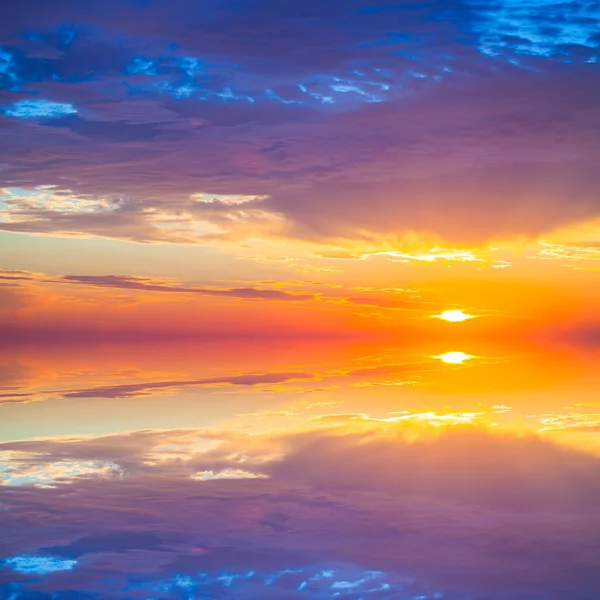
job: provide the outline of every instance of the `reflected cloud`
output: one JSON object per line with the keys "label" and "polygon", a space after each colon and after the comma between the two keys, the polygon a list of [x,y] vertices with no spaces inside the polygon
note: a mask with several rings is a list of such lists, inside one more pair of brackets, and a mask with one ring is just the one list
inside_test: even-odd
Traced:
{"label": "reflected cloud", "polygon": [[[9,557],[0,567],[14,576],[8,589],[18,599],[77,589],[79,593],[110,598],[135,593],[148,598],[153,591],[166,598],[192,597],[194,593],[233,599],[303,597],[314,599],[337,597],[357,600],[364,597],[435,600],[498,594],[507,599],[523,598],[532,586],[554,600],[590,597],[600,581],[594,565],[600,495],[599,458],[537,437],[464,425],[422,426],[434,417],[425,414],[412,417],[400,415],[393,421],[352,421],[342,426],[258,435],[195,430],[132,432],[125,435],[74,440],[42,440],[1,444],[2,451],[39,453],[46,460],[112,460],[127,467],[121,478],[76,478],[60,490],[29,485],[0,489],[0,499],[7,510],[0,512],[0,524],[10,533],[19,521],[19,536],[10,536]],[[204,438],[220,439],[217,447],[199,447],[186,456],[148,466],[143,459],[153,448]],[[40,526],[52,514],[53,528]],[[48,576],[61,569],[60,580]],[[556,554],[556,543],[568,551]]]}
{"label": "reflected cloud", "polygon": [[386,417],[377,417],[367,414],[350,414],[330,415],[314,418],[317,421],[340,424],[351,422],[402,423],[410,426],[414,425],[428,427],[471,425],[484,422],[479,418],[487,414],[484,412],[475,412],[439,413],[435,412],[413,413],[409,413],[409,411],[390,412]]}
{"label": "reflected cloud", "polygon": [[569,431],[592,432],[600,432],[600,413],[588,414],[577,413],[575,414],[558,414],[550,415],[546,414],[534,416],[540,423],[543,427],[539,431]]}

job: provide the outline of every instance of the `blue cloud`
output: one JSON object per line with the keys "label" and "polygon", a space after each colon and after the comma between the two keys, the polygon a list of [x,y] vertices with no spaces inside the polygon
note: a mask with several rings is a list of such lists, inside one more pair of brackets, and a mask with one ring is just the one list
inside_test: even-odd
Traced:
{"label": "blue cloud", "polygon": [[280,102],[284,104],[302,104],[302,101],[293,99],[285,99],[280,96],[275,92],[269,88],[265,90],[265,96],[270,99]]}
{"label": "blue cloud", "polygon": [[58,34],[59,36],[59,45],[67,49],[73,43],[77,36],[77,32],[73,26],[69,24],[65,24],[59,28]]}
{"label": "blue cloud", "polygon": [[41,575],[59,571],[72,570],[78,561],[45,556],[37,556],[19,555],[5,560],[4,565],[10,569],[19,573],[26,574],[32,574]]}
{"label": "blue cloud", "polygon": [[[18,82],[18,78],[16,74],[16,65],[13,54],[9,51],[1,47],[0,48],[0,88],[3,87],[12,88]],[[7,83],[2,86],[2,79],[6,79]]]}
{"label": "blue cloud", "polygon": [[49,101],[41,99],[37,100],[22,100],[14,103],[11,108],[4,110],[6,115],[22,119],[33,118],[55,118],[78,113],[73,105],[69,103],[61,103]]}
{"label": "blue cloud", "polygon": [[596,2],[570,2],[563,0],[497,0],[490,2],[479,0],[469,0],[469,4],[477,10],[479,17],[476,21],[474,27],[479,36],[478,44],[481,52],[495,58],[513,54],[545,58],[560,56],[569,62],[579,57],[588,57],[599,48],[600,16]]}
{"label": "blue cloud", "polygon": [[[245,571],[228,571],[217,573],[177,574],[170,579],[158,582],[158,589],[167,592],[178,591],[185,594],[184,598],[194,598],[194,590],[199,589],[220,597],[227,593],[223,588],[231,588],[236,597],[246,597],[254,590],[261,590],[271,598],[275,592],[265,592],[266,587],[274,586],[283,596],[293,591],[301,598],[320,600],[335,598],[350,600],[357,600],[369,597],[380,598],[382,593],[392,593],[397,600],[441,600],[444,596],[439,592],[427,590],[409,578],[401,575],[372,570],[362,570],[353,565],[338,564],[333,568],[320,569],[308,568],[286,568],[278,571],[262,573],[253,570]],[[156,585],[148,582],[149,586]]]}
{"label": "blue cloud", "polygon": [[150,60],[143,57],[134,57],[130,65],[127,66],[126,70],[128,74],[134,75],[141,74],[152,75],[156,75],[157,73],[155,64],[153,60]]}

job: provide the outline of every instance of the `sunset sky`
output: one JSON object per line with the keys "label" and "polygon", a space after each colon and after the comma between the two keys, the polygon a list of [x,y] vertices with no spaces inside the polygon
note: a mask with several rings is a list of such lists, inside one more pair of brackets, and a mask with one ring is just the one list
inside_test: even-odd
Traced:
{"label": "sunset sky", "polygon": [[0,62],[2,143],[0,224],[3,259],[3,322],[10,331],[58,334],[97,332],[228,334],[345,334],[421,328],[415,318],[443,309],[467,307],[484,315],[471,329],[487,328],[508,318],[517,329],[565,323],[594,328],[598,293],[600,209],[598,202],[599,13],[594,3],[517,0],[437,2],[188,2],[25,2],[11,6],[3,15]]}
{"label": "sunset sky", "polygon": [[21,0],[4,4],[0,13],[0,532],[0,600],[319,600],[599,600],[600,575],[600,5],[590,0]]}

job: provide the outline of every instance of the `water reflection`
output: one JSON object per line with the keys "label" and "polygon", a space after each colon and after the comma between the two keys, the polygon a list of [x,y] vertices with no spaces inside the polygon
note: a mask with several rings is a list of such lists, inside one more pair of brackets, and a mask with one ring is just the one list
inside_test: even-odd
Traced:
{"label": "water reflection", "polygon": [[555,418],[595,412],[584,405],[596,402],[599,354],[595,351],[533,345],[510,347],[471,342],[465,352],[428,345],[302,340],[297,342],[268,340],[212,340],[201,343],[65,345],[27,345],[3,347],[0,351],[4,384],[0,393],[0,405],[5,417],[0,424],[0,441],[55,435],[107,434],[144,429],[164,429],[186,427],[223,427],[257,431],[303,426],[343,413],[382,418],[404,410],[406,414],[434,413],[438,414],[477,413],[480,422],[528,426],[537,430]]}
{"label": "water reflection", "polygon": [[6,598],[221,598],[454,599],[591,598],[589,590],[600,589],[598,557],[600,486],[598,454],[598,354],[591,350],[530,345],[503,347],[471,341],[463,350],[468,359],[444,361],[450,350],[430,345],[330,341],[221,340],[190,344],[23,345],[4,349],[0,459],[0,526],[7,544],[0,570]]}

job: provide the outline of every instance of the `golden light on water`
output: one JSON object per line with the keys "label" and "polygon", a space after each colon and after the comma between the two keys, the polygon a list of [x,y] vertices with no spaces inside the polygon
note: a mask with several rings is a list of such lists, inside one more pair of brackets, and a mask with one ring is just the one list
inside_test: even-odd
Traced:
{"label": "golden light on water", "polygon": [[457,310],[449,310],[445,311],[438,315],[435,315],[431,318],[435,318],[450,322],[456,323],[463,322],[476,317],[459,309]]}
{"label": "golden light on water", "polygon": [[440,360],[445,363],[450,364],[462,364],[467,360],[475,358],[474,356],[462,352],[458,352],[449,352],[439,355],[432,357]]}

